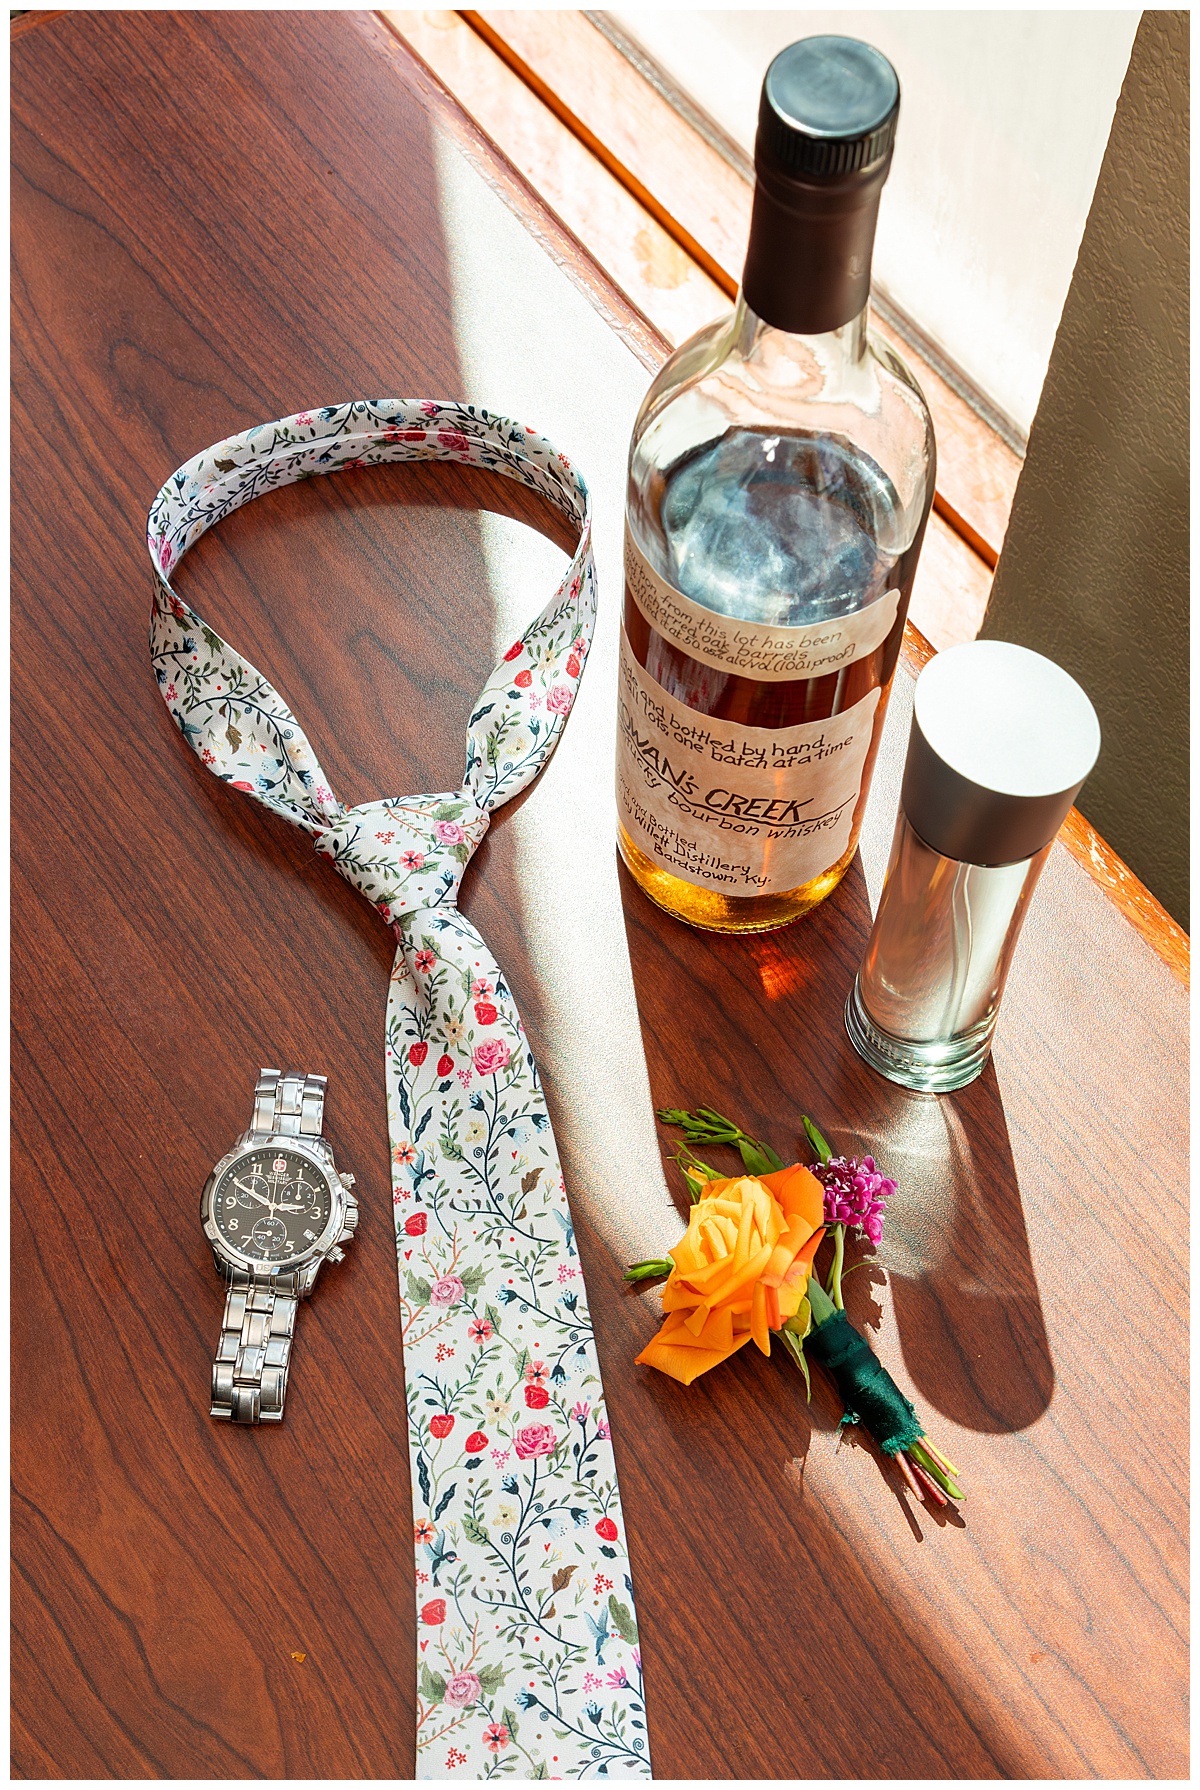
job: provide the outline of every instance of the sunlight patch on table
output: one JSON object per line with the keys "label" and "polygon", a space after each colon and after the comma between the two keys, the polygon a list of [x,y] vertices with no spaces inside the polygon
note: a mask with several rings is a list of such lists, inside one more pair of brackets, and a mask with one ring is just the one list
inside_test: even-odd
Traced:
{"label": "sunlight patch on table", "polygon": [[[525,803],[496,817],[515,850],[518,915],[536,969],[542,1037],[537,1047],[553,1114],[569,1105],[572,1123],[560,1127],[566,1179],[620,1261],[661,1254],[678,1237],[679,1221],[662,1173],[617,881],[613,779],[625,460],[632,421],[651,376],[496,194],[482,186],[459,152],[438,139],[437,165],[456,347],[467,399],[531,425],[549,438],[583,474],[593,494],[599,594],[597,631],[572,720],[553,759]],[[532,530],[485,513],[481,534],[491,590],[497,658],[550,595],[566,561],[560,551]],[[579,425],[579,391],[592,392],[586,430]],[[496,242],[502,243],[506,280],[495,282]]]}

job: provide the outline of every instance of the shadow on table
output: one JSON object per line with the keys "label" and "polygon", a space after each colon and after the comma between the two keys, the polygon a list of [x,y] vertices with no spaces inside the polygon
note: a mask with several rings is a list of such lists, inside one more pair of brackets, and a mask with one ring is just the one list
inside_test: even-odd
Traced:
{"label": "shadow on table", "polygon": [[[663,913],[642,894],[623,865],[620,871],[628,941],[654,1106],[709,1106],[726,1113],[786,1156],[809,1157],[800,1122],[804,1112],[846,1153],[872,1154],[898,1182],[877,1263],[849,1276],[845,1295],[849,1316],[861,1328],[877,1328],[882,1314],[875,1295],[887,1271],[905,1364],[921,1400],[963,1427],[996,1434],[1024,1429],[1045,1411],[1053,1393],[1054,1375],[999,1088],[991,1064],[973,1086],[947,1097],[911,1093],[879,1077],[858,1059],[845,1033],[842,1010],[871,921],[864,879],[857,858],[837,892],[800,923],[773,933],[738,937],[694,931]],[[857,1244],[847,1251],[851,1263],[862,1258]]]}

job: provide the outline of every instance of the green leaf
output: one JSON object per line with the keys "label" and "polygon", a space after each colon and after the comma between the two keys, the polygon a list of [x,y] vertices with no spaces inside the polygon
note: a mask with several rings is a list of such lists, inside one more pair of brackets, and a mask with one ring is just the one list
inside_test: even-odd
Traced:
{"label": "green leaf", "polygon": [[432,1705],[443,1701],[447,1685],[446,1680],[439,1674],[432,1672],[423,1660],[420,1667],[420,1689],[422,1697]]}
{"label": "green leaf", "polygon": [[548,1768],[543,1760],[539,1760],[531,1775],[535,1779],[544,1779],[548,1778]]}
{"label": "green leaf", "polygon": [[711,1109],[703,1107],[694,1112],[678,1109],[659,1109],[657,1116],[665,1123],[683,1129],[689,1142],[703,1141],[735,1145],[739,1149],[747,1172],[756,1175],[778,1171],[786,1165],[770,1146],[751,1137],[732,1121]]}
{"label": "green leaf", "polygon": [[488,1303],[485,1307],[485,1316],[490,1323],[494,1334],[500,1334],[501,1328],[499,1315],[495,1307]]}
{"label": "green leaf", "polygon": [[823,1165],[832,1159],[833,1153],[828,1143],[812,1122],[806,1115],[802,1115],[802,1123],[807,1139]]}
{"label": "green leaf", "polygon": [[807,1399],[811,1403],[811,1381],[807,1362],[799,1334],[791,1329],[791,1324],[795,1320],[790,1320],[779,1335],[789,1353],[803,1372],[806,1384]]}
{"label": "green leaf", "polygon": [[808,1283],[807,1294],[811,1309],[814,1325],[819,1327],[836,1315],[837,1308],[824,1290],[815,1276],[810,1275]]}
{"label": "green leaf", "polygon": [[427,1306],[431,1300],[431,1283],[426,1279],[417,1277],[410,1269],[406,1277],[406,1282],[410,1298],[415,1305]]}
{"label": "green leaf", "polygon": [[738,1139],[738,1147],[744,1164],[749,1174],[756,1176],[771,1173],[784,1166],[774,1152],[769,1151],[754,1140],[743,1137]]}
{"label": "green leaf", "polygon": [[474,1295],[484,1283],[488,1276],[487,1269],[481,1266],[467,1266],[459,1269],[459,1276],[466,1292],[470,1295]]}
{"label": "green leaf", "polygon": [[462,1519],[462,1527],[465,1538],[469,1541],[478,1545],[486,1545],[489,1539],[488,1531],[472,1517],[468,1516]]}
{"label": "green leaf", "polygon": [[507,1672],[497,1664],[486,1664],[479,1669],[478,1675],[483,1693],[489,1696],[495,1695],[506,1680]]}
{"label": "green leaf", "polygon": [[518,1726],[516,1717],[512,1710],[506,1706],[503,1711],[502,1722],[509,1732],[511,1737],[515,1740],[517,1736]]}
{"label": "green leaf", "polygon": [[615,1629],[622,1639],[629,1645],[637,1645],[637,1629],[629,1607],[620,1602],[613,1593],[608,1598],[608,1610]]}
{"label": "green leaf", "polygon": [[810,1301],[805,1297],[801,1301],[796,1313],[784,1323],[783,1329],[787,1332],[802,1340],[809,1334],[812,1326],[812,1315]]}
{"label": "green leaf", "polygon": [[699,1159],[687,1145],[683,1143],[669,1159],[679,1167],[689,1191],[693,1204],[704,1196],[704,1186],[707,1181],[723,1178],[720,1173]]}
{"label": "green leaf", "polygon": [[661,1260],[648,1260],[630,1265],[625,1271],[623,1276],[625,1280],[633,1282],[670,1275],[674,1267],[673,1261],[668,1259]]}

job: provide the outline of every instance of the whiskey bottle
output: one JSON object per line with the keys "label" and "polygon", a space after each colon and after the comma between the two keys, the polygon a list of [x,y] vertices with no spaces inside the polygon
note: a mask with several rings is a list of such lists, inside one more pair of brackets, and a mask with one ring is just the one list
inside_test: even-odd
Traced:
{"label": "whiskey bottle", "polygon": [[934,484],[935,450],[928,408],[908,368],[867,328],[871,257],[880,195],[889,170],[899,105],[899,82],[887,58],[857,39],[819,35],[789,46],[772,62],[763,84],[755,158],[756,186],[743,282],[734,313],[699,332],[670,357],[642,403],[633,434],[628,473],[617,758],[619,847],[632,876],[655,902],[686,922],[719,931],[757,931],[787,924],[833,891],[854,857]]}

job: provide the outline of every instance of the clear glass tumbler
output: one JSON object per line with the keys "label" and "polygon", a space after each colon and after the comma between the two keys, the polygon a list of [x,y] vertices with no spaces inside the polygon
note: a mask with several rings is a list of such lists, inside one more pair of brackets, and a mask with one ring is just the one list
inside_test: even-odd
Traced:
{"label": "clear glass tumbler", "polygon": [[880,1074],[907,1087],[936,1093],[965,1086],[979,1074],[989,1055],[1004,986],[1032,892],[1051,848],[1048,844],[1032,857],[1001,866],[978,865],[942,855],[923,842],[901,809],[882,895],[865,954],[846,1005],[846,1025],[856,1049]]}

